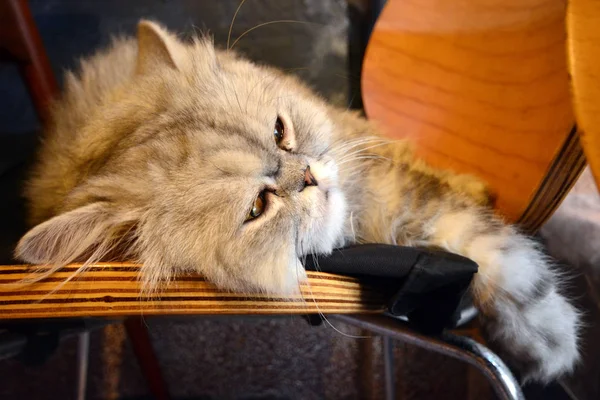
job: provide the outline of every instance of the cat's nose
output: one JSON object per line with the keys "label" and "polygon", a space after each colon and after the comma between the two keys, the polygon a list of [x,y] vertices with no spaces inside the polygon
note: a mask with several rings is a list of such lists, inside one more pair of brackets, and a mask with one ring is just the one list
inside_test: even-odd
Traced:
{"label": "cat's nose", "polygon": [[317,180],[315,178],[312,174],[310,170],[310,166],[307,166],[307,167],[304,172],[304,185],[301,190],[302,190],[306,187],[311,186],[317,186],[318,184]]}

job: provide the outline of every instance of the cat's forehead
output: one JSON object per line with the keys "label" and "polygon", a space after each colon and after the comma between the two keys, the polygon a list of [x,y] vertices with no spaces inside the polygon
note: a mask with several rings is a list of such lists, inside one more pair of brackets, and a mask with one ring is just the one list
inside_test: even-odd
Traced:
{"label": "cat's forehead", "polygon": [[172,119],[190,131],[196,146],[204,149],[235,151],[238,156],[245,150],[244,158],[250,168],[257,164],[252,157],[269,158],[278,150],[273,137],[273,130],[278,117],[286,122],[285,130],[294,138],[299,153],[310,155],[320,154],[328,144],[333,129],[328,117],[327,109],[323,102],[296,79],[270,67],[260,66],[223,52],[218,55],[216,66],[209,68],[200,68],[201,63],[195,68],[181,72],[185,79],[177,79],[168,112],[173,115]]}
{"label": "cat's forehead", "polygon": [[300,83],[293,78],[271,67],[257,65],[247,60],[226,52],[217,52],[217,62],[215,68],[196,68],[188,72],[194,75],[192,88],[198,88],[198,95],[210,105],[218,107],[224,104],[232,108],[233,112],[237,111],[245,113],[263,114],[279,107],[289,107],[306,95],[306,92]]}
{"label": "cat's forehead", "polygon": [[205,177],[221,178],[234,177],[244,177],[253,178],[272,175],[278,170],[281,161],[280,152],[274,141],[272,127],[275,121],[276,114],[267,118],[259,118],[249,113],[228,110],[200,109],[193,108],[188,110],[171,114],[160,127],[155,127],[156,139],[151,145],[161,157],[190,159],[192,170],[199,171]]}

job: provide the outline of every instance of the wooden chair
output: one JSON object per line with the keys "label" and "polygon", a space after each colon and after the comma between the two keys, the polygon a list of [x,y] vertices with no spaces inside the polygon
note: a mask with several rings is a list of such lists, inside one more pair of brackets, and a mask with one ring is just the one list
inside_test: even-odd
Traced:
{"label": "wooden chair", "polygon": [[[168,399],[168,393],[153,352],[147,332],[135,315],[169,315],[180,314],[203,315],[275,314],[300,315],[323,313],[332,314],[339,320],[388,337],[404,341],[469,362],[484,373],[501,399],[522,399],[523,395],[514,377],[499,358],[463,331],[459,335],[448,333],[435,337],[420,334],[398,319],[384,315],[386,304],[378,287],[371,286],[355,278],[319,272],[308,272],[310,288],[306,285],[300,295],[290,300],[274,299],[259,295],[222,292],[199,276],[181,277],[168,285],[158,298],[139,299],[140,286],[136,278],[139,266],[131,264],[107,263],[94,265],[80,277],[61,285],[59,289],[51,291],[78,266],[69,266],[50,278],[29,287],[12,289],[0,285],[0,317],[12,321],[52,318],[73,318],[86,317],[125,318],[125,325],[141,367],[155,396],[160,399]],[[0,41],[3,58],[18,62],[41,120],[47,121],[47,105],[57,91],[57,85],[49,67],[49,63],[25,0],[11,0],[0,3]],[[27,274],[26,266],[6,265],[0,268],[0,283],[14,283]],[[392,373],[389,341],[386,341],[386,371],[388,378],[392,379]],[[393,398],[393,389],[387,388],[388,398]],[[86,347],[84,338],[81,349]],[[378,10],[370,10],[376,15]],[[363,89],[370,90],[367,84]]]}
{"label": "wooden chair", "polygon": [[24,82],[27,86],[36,111],[41,121],[44,122],[48,120],[48,106],[50,101],[58,92],[58,85],[53,73],[47,56],[44,50],[41,38],[37,30],[26,0],[5,0],[0,3],[0,50],[0,61],[16,62]]}
{"label": "wooden chair", "polygon": [[581,140],[587,159],[595,179],[596,185],[600,191],[600,86],[598,82],[600,71],[600,30],[597,25],[600,18],[600,4],[592,0],[572,0],[568,2],[567,22],[568,40],[569,68],[572,80],[572,93],[575,113],[579,127]]}
{"label": "wooden chair", "polygon": [[[450,0],[424,0],[420,2],[389,0],[376,25],[367,50],[362,78],[365,109],[369,118],[378,122],[389,135],[396,138],[408,138],[415,144],[416,152],[432,165],[478,176],[490,185],[498,213],[533,234],[558,206],[585,166],[585,158],[581,147],[573,111],[566,54],[565,2],[551,0],[470,0],[459,7]],[[575,78],[576,86],[595,87],[589,84],[578,84]],[[588,144],[588,156],[594,152]]]}
{"label": "wooden chair", "polygon": [[[472,0],[458,4],[451,0],[424,0],[418,1],[388,0],[371,38],[362,72],[363,98],[367,116],[378,122],[390,136],[412,139],[418,153],[431,164],[480,176],[487,182],[496,198],[496,207],[499,213],[534,234],[561,203],[587,162],[600,189],[600,90],[598,85],[600,48],[600,4],[592,0],[548,1],[526,0]],[[575,228],[554,225],[554,229],[561,229],[573,234]],[[564,251],[584,256],[579,250],[570,248]],[[587,215],[587,232],[594,224]],[[578,218],[586,218],[580,211]]]}
{"label": "wooden chair", "polygon": [[[22,79],[28,90],[35,110],[42,125],[46,124],[49,119],[49,105],[52,99],[58,95],[58,84],[51,67],[50,63],[26,0],[2,0],[0,4],[0,62],[16,63]],[[124,323],[141,368],[147,378],[153,392],[158,399],[168,399],[168,393],[165,383],[161,375],[159,366],[153,351],[149,336],[147,331],[136,313],[129,313],[135,317],[125,318]],[[84,393],[87,369],[87,349],[89,337],[89,333],[85,330],[80,337],[80,364],[78,380],[78,399]],[[51,312],[42,312],[35,314],[21,316],[27,318],[45,318],[54,317]],[[6,174],[9,178],[11,189],[16,190],[14,185],[13,172],[10,165]],[[11,338],[11,342],[21,346],[23,337]],[[11,319],[9,311],[0,313],[2,319]],[[16,191],[10,194],[6,193],[7,197],[17,198],[21,194]],[[19,308],[13,305],[7,307],[13,312]],[[11,304],[10,300],[3,298],[6,304]],[[8,236],[8,242],[13,237],[12,232]],[[22,302],[26,297],[18,296]],[[1,273],[6,273],[8,269],[3,269]],[[9,206],[15,203],[8,201]],[[21,178],[21,174],[17,174],[17,178]],[[14,229],[22,228],[11,226]],[[6,224],[10,221],[2,221]]]}

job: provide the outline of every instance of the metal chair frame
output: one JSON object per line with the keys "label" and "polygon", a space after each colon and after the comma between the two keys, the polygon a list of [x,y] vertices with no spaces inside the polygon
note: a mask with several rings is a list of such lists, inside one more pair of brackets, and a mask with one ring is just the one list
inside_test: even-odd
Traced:
{"label": "metal chair frame", "polygon": [[[477,368],[487,378],[500,400],[520,400],[524,398],[518,383],[507,367],[497,355],[484,346],[469,338],[449,333],[445,333],[437,337],[422,335],[409,328],[405,322],[391,316],[366,314],[364,315],[332,315],[334,319],[369,331],[383,336],[386,391],[386,399],[394,399],[394,369],[392,353],[392,341],[397,340],[464,361]],[[56,92],[57,85],[50,69],[47,57],[27,4],[26,0],[9,0],[9,5],[18,27],[15,37],[27,44],[24,48],[24,53],[15,58],[22,64],[22,75],[30,91],[37,112],[43,122],[47,119],[47,105],[50,99]],[[168,394],[155,358],[145,329],[135,325],[136,318],[125,322],[129,336],[137,343],[136,353],[154,395],[159,399],[168,399]],[[86,391],[89,345],[89,330],[85,330],[79,334],[78,356],[77,399],[84,400]],[[361,61],[366,41],[378,14],[383,6],[384,1],[370,1],[361,27],[362,31],[359,36],[360,51],[352,53]],[[24,345],[22,338],[13,343],[16,350]],[[360,84],[355,81],[351,83],[351,90],[356,91]],[[351,67],[356,70],[356,59],[350,59]],[[145,353],[150,358],[141,356]]]}

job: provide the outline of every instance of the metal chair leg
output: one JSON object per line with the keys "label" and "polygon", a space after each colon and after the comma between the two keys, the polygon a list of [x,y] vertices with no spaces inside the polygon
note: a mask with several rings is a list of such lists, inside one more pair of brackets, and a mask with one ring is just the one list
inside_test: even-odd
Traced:
{"label": "metal chair leg", "polygon": [[77,361],[78,359],[77,374],[77,385],[76,400],[85,400],[86,396],[87,380],[88,371],[89,353],[89,349],[90,331],[85,331],[79,334]]}
{"label": "metal chair leg", "polygon": [[394,358],[393,350],[394,346],[392,340],[389,336],[383,336],[383,350],[384,368],[385,390],[385,400],[396,400],[395,385]]}
{"label": "metal chair leg", "polygon": [[498,356],[486,347],[469,338],[446,333],[438,337],[432,337],[420,334],[412,330],[404,323],[399,320],[382,315],[336,315],[331,317],[342,322],[359,327],[392,339],[396,339],[414,345],[464,361],[475,367],[485,375],[500,400],[526,400],[518,383],[508,368]]}

